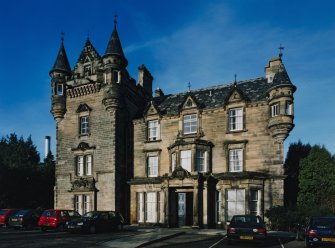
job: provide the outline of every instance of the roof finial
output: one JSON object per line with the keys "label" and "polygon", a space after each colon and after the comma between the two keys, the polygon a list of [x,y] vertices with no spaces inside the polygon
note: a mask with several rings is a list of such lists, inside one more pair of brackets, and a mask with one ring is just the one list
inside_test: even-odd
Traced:
{"label": "roof finial", "polygon": [[279,51],[279,56],[281,59],[283,55],[282,51],[284,50],[284,46],[283,48],[282,44],[280,44]]}
{"label": "roof finial", "polygon": [[115,12],[114,17],[114,26],[116,27],[117,22],[117,18],[118,16]]}
{"label": "roof finial", "polygon": [[191,87],[191,83],[189,81],[188,85],[188,89],[190,92]]}
{"label": "roof finial", "polygon": [[237,82],[237,74],[235,72],[234,77],[235,79],[234,80],[235,85]]}
{"label": "roof finial", "polygon": [[61,41],[63,44],[64,40],[64,36],[65,34],[62,30],[61,35]]}

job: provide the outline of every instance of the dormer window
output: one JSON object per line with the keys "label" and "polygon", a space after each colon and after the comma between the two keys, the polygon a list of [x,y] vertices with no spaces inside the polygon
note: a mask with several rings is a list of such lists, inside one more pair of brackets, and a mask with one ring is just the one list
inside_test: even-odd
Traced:
{"label": "dormer window", "polygon": [[158,120],[152,120],[148,121],[148,140],[150,141],[154,141],[159,139],[159,125]]}
{"label": "dormer window", "polygon": [[184,115],[183,120],[183,134],[192,134],[197,133],[198,123],[198,121],[197,114],[191,114],[189,115]]}
{"label": "dormer window", "polygon": [[56,94],[59,96],[63,96],[64,94],[64,88],[63,84],[57,84],[56,89]]}
{"label": "dormer window", "polygon": [[229,110],[229,130],[232,131],[238,131],[243,130],[243,109],[241,108],[234,108]]}

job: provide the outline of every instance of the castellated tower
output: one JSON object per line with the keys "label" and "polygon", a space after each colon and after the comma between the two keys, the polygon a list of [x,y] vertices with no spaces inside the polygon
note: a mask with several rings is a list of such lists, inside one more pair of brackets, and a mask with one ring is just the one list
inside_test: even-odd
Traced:
{"label": "castellated tower", "polygon": [[151,99],[152,78],[148,70],[140,76],[151,79],[151,81],[140,79],[141,83],[137,85],[135,80],[131,78],[126,68],[128,63],[122,48],[115,22],[113,31],[107,46],[105,54],[101,57],[88,38],[72,71],[65,51],[63,39],[56,61],[50,72],[52,92],[52,102],[51,111],[56,122],[56,174],[55,197],[55,208],[75,209],[82,214],[92,210],[114,210],[119,211],[128,219],[130,199],[130,189],[127,183],[133,175],[133,133],[132,120],[144,110],[146,100]]}

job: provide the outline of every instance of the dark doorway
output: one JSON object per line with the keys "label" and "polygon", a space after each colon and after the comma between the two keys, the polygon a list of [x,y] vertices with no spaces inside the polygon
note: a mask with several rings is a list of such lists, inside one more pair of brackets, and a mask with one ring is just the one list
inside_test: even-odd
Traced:
{"label": "dark doorway", "polygon": [[183,192],[179,189],[176,193],[176,189],[170,189],[169,214],[169,226],[171,227],[192,226],[193,224],[193,192]]}

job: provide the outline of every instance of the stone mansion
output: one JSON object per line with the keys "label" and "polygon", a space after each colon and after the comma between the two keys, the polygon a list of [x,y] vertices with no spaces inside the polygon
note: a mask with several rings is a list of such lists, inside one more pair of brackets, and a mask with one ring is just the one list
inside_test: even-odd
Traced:
{"label": "stone mansion", "polygon": [[101,57],[88,38],[72,70],[70,66],[62,40],[58,55],[51,71],[52,102],[51,111],[56,122],[56,161],[55,208],[74,209],[81,213],[94,210],[115,210],[121,212],[128,223],[148,225],[158,224],[169,227],[190,226],[204,228],[222,227],[236,214],[251,214],[263,216],[266,209],[276,205],[283,205],[284,160],[282,144],[294,126],[294,93],[296,88],[291,82],[283,63],[281,54],[268,62],[263,77],[174,94],[164,94],[161,89],[152,90],[153,76],[144,65],[139,65],[137,81],[128,74],[127,67],[128,62],[123,50],[115,24],[105,52]]}

